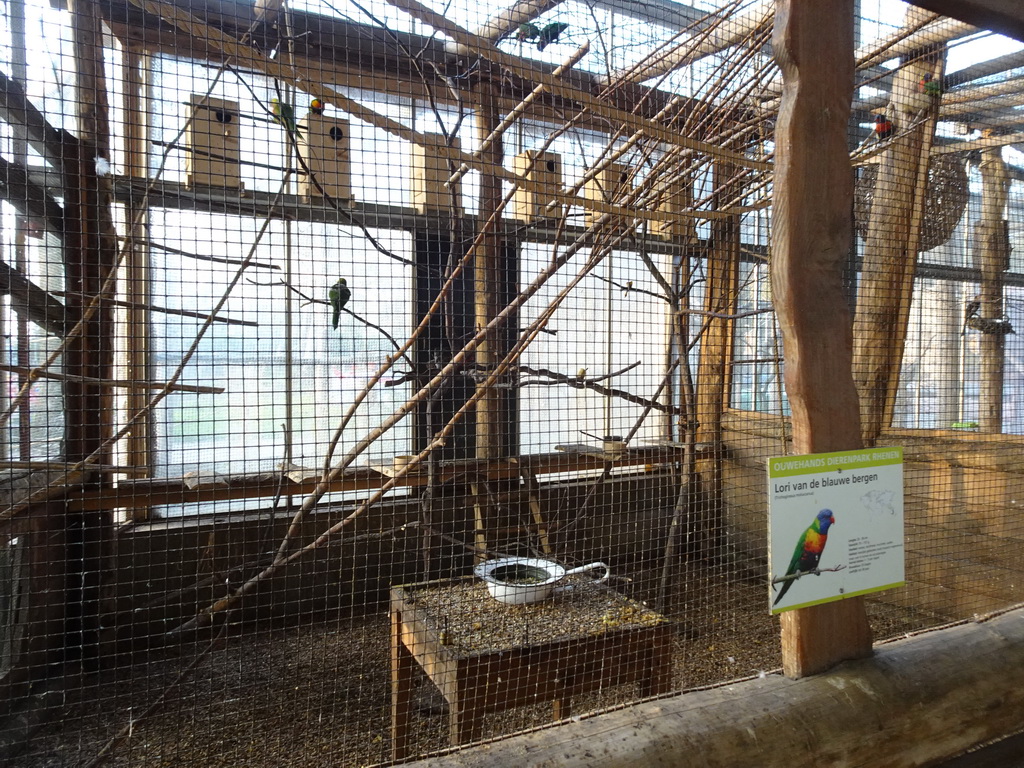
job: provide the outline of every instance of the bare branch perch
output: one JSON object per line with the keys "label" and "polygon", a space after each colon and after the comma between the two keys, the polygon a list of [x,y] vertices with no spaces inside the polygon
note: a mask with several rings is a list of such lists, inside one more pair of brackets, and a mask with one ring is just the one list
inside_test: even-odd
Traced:
{"label": "bare branch perch", "polygon": [[199,394],[222,394],[225,390],[220,387],[192,385],[167,384],[162,382],[104,379],[53,372],[47,370],[0,364],[0,370],[21,374],[33,379],[41,378],[68,381],[72,381],[104,387],[135,389],[151,389],[194,393]]}
{"label": "bare branch perch", "polygon": [[822,569],[816,568],[806,571],[797,571],[795,573],[773,578],[771,584],[773,585],[797,580],[806,575],[820,575],[826,572],[836,572],[844,570],[848,566],[840,565],[835,567]]}

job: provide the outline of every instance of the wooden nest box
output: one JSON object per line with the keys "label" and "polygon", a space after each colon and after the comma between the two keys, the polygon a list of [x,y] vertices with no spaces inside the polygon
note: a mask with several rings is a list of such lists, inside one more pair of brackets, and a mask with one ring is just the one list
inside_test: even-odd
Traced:
{"label": "wooden nest box", "polygon": [[[440,134],[425,134],[424,137],[429,143],[422,145],[415,143],[411,145],[412,203],[418,213],[450,211],[454,199],[456,216],[461,213],[461,182],[455,182],[451,190],[445,184],[451,176],[448,160],[439,153],[438,149],[446,145],[446,138]],[[454,139],[451,147],[458,150],[459,142]]]}
{"label": "wooden nest box", "polygon": [[516,189],[513,199],[513,214],[516,219],[529,223],[544,219],[557,217],[560,213],[560,205],[547,211],[548,204],[554,201],[554,195],[560,191],[562,176],[562,160],[559,154],[551,152],[541,152],[534,150],[527,150],[514,157],[514,169],[517,174],[525,175],[527,179],[543,188],[542,192],[520,187]]}
{"label": "wooden nest box", "polygon": [[[693,205],[693,194],[692,183],[674,183],[664,190],[662,201],[658,207],[659,212],[677,214],[689,211]],[[689,218],[684,220],[658,221],[652,224],[653,233],[665,240],[675,239],[686,242],[696,242],[696,231],[694,219]]]}
{"label": "wooden nest box", "polygon": [[299,154],[309,173],[303,176],[299,184],[299,192],[306,200],[318,200],[322,195],[321,191],[334,200],[348,203],[353,200],[351,177],[351,142],[350,123],[346,119],[310,112],[298,125],[298,137],[297,142]]}
{"label": "wooden nest box", "polygon": [[205,97],[194,93],[189,99],[189,121],[186,133],[186,142],[189,150],[186,155],[186,166],[187,182],[189,186],[203,185],[242,189],[240,170],[239,121],[239,106],[237,102]]}
{"label": "wooden nest box", "polygon": [[[627,166],[617,163],[611,163],[584,184],[584,195],[586,199],[600,202],[620,204],[624,196],[631,188],[631,175],[630,170]],[[589,226],[595,223],[603,214],[597,211],[587,210],[585,216],[585,224]]]}

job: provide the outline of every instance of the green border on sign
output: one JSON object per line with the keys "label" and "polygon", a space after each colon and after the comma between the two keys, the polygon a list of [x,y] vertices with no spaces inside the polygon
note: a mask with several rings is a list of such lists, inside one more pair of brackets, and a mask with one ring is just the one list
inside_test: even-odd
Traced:
{"label": "green border on sign", "polygon": [[885,447],[799,456],[785,456],[768,459],[768,478],[775,478],[829,472],[840,470],[855,470],[903,463],[903,447]]}
{"label": "green border on sign", "polygon": [[795,605],[791,605],[777,609],[773,608],[771,612],[774,615],[796,609],[805,608],[869,594],[903,586],[905,585],[906,581],[901,581],[885,585],[833,596]]}

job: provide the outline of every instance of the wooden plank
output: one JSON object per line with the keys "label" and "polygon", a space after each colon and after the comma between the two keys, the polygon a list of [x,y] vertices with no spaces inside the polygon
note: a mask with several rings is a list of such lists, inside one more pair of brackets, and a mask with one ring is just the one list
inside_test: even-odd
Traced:
{"label": "wooden plank", "polygon": [[[125,378],[138,381],[150,381],[150,313],[145,307],[151,303],[148,239],[148,210],[134,201],[128,204],[125,211],[129,236],[133,239],[128,243],[123,268],[123,295],[128,305],[124,312],[124,322],[127,332],[124,340],[123,359]],[[141,179],[148,179],[148,147],[149,105],[146,93],[150,58],[136,45],[127,45],[123,47],[122,74],[123,108],[126,122],[123,139],[126,175]],[[152,436],[153,414],[149,414],[137,420],[131,431],[125,436],[123,447],[125,462],[148,475],[153,465]],[[151,393],[140,388],[124,394],[124,406],[129,417],[141,412],[148,404]],[[140,506],[126,509],[126,519],[137,522],[149,518],[150,507]]]}
{"label": "wooden plank", "polygon": [[[841,279],[842,261],[850,250],[853,181],[846,141],[846,131],[853,91],[853,0],[780,0],[777,8],[773,47],[784,78],[782,104],[776,131],[776,165],[772,236],[772,287],[786,355],[786,388],[792,410],[793,451],[797,454],[854,449],[861,445],[857,394],[851,373],[852,347],[850,320]],[[820,672],[841,661],[871,654],[871,635],[862,598],[855,598],[783,613],[781,618],[784,671],[792,678]]]}
{"label": "wooden plank", "polygon": [[413,675],[415,666],[413,657],[403,641],[403,625],[401,608],[395,605],[392,597],[390,641],[391,699],[391,755],[393,760],[401,760],[409,754],[409,736],[411,720]]}
{"label": "wooden plank", "polygon": [[[273,496],[279,492],[279,480],[275,472],[226,476],[226,484],[215,488],[203,487],[190,490],[180,478],[127,481],[112,489],[84,490],[67,501],[69,512],[93,509],[112,509],[126,506],[177,504]],[[599,470],[605,467],[605,459],[581,454],[552,454],[529,455],[515,460],[459,460],[440,463],[439,480],[444,483],[459,478],[484,475],[492,481],[517,479],[523,465],[540,474]],[[616,461],[617,466],[632,466],[661,465],[679,461],[683,453],[682,449],[660,447],[633,449]],[[384,482],[379,473],[368,469],[351,469],[329,486],[329,492],[365,490],[379,488]],[[290,495],[306,495],[315,488],[318,479],[307,479],[289,488]],[[414,473],[402,479],[400,485],[408,487],[424,486],[427,481],[426,473]],[[697,448],[702,453],[712,450],[709,445]],[[0,514],[0,524],[6,520]]]}
{"label": "wooden plank", "polygon": [[913,0],[914,5],[961,20],[970,24],[1024,41],[1024,9],[1018,0]]}
{"label": "wooden plank", "polygon": [[508,737],[483,747],[416,761],[409,768],[518,768],[524,764],[564,768],[605,768],[680,765],[680,755],[699,755],[703,765],[778,768],[827,765],[831,768],[937,765],[941,759],[1019,729],[1024,689],[1024,615],[1017,611],[981,622],[967,624],[881,646],[873,658],[856,661],[828,673],[795,681],[773,676],[632,706],[556,727]]}

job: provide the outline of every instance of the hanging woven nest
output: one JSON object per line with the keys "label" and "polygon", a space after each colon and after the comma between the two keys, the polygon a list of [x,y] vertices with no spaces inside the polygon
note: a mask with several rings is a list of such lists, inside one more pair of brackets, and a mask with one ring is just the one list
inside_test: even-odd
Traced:
{"label": "hanging woven nest", "polygon": [[[928,251],[948,241],[964,214],[969,193],[967,172],[963,158],[956,153],[933,156],[929,165],[927,189],[919,250]],[[873,201],[878,165],[873,164],[862,167],[855,188],[855,224],[857,233],[862,239],[866,237]]]}

